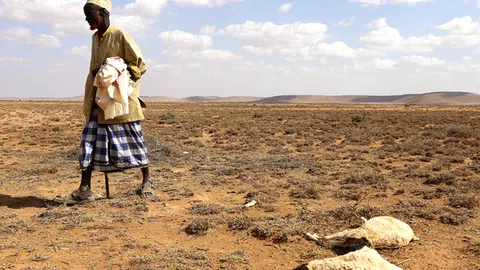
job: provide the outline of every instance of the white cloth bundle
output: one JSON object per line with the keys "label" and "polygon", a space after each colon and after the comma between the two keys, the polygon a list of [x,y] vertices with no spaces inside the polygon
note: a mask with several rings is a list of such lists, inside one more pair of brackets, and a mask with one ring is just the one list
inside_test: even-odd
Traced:
{"label": "white cloth bundle", "polygon": [[128,98],[135,88],[135,82],[131,80],[130,75],[127,69],[127,66],[122,58],[118,57],[111,57],[106,59],[105,63],[100,68],[94,80],[94,86],[97,87],[96,98],[96,103],[104,112],[105,116],[105,120],[112,119],[119,116],[125,115],[129,113]]}

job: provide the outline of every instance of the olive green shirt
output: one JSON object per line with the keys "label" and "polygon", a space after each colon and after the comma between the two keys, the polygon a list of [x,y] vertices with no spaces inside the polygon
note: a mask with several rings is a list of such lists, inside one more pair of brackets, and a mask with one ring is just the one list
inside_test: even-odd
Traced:
{"label": "olive green shirt", "polygon": [[131,71],[132,78],[135,82],[135,88],[128,100],[129,104],[129,114],[120,116],[113,119],[105,120],[104,113],[98,106],[98,124],[115,124],[136,121],[144,119],[143,108],[145,103],[140,104],[139,93],[141,76],[146,72],[147,68],[146,62],[139,48],[131,36],[125,31],[110,25],[99,42],[98,39],[98,31],[92,37],[92,46],[90,67],[88,76],[86,80],[84,100],[83,110],[87,121],[90,119],[94,106],[96,106],[95,101],[96,92],[97,88],[93,86],[95,78],[92,71],[100,67],[107,58],[112,57],[119,57],[123,59]]}

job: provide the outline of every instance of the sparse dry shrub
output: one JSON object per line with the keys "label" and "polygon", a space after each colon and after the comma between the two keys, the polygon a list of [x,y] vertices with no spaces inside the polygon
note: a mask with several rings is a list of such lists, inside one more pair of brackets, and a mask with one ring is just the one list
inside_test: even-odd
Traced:
{"label": "sparse dry shrub", "polygon": [[189,251],[182,249],[171,250],[167,252],[162,256],[162,260],[164,260],[164,266],[170,267],[174,267],[179,270],[182,269],[191,269],[192,266],[200,267],[203,269],[209,269],[212,265],[212,261],[208,258],[206,253],[202,251]]}
{"label": "sparse dry shrub", "polygon": [[439,221],[444,224],[447,224],[457,226],[463,224],[469,220],[470,219],[474,217],[474,213],[470,210],[464,209],[457,209],[449,207],[444,207],[440,210],[441,212],[439,217]]}
{"label": "sparse dry shrub", "polygon": [[232,219],[228,222],[228,230],[245,230],[251,227],[253,223],[253,219],[247,216],[241,215],[243,216],[237,216]]}
{"label": "sparse dry shrub", "polygon": [[422,218],[428,220],[437,220],[438,211],[435,209],[431,209],[424,201],[415,199],[405,199],[400,201],[395,205],[389,207],[388,211],[391,215],[400,217],[404,219],[410,219],[416,217]]}
{"label": "sparse dry shrub", "polygon": [[275,169],[279,169],[290,170],[302,168],[312,168],[317,167],[315,163],[310,161],[310,160],[293,157],[277,156],[262,158],[257,161],[256,160],[258,168],[262,171]]}
{"label": "sparse dry shrub", "polygon": [[218,206],[220,205],[212,204],[195,204],[189,208],[190,213],[194,215],[203,215],[201,216],[210,215],[215,215],[219,214],[223,211],[223,207]]}
{"label": "sparse dry shrub", "polygon": [[449,198],[449,206],[453,208],[458,208],[473,209],[479,205],[479,199],[474,195],[455,195]]}
{"label": "sparse dry shrub", "polygon": [[442,157],[437,160],[436,160],[431,164],[426,167],[426,169],[436,172],[439,172],[443,170],[449,170],[451,166],[451,165],[448,159],[443,157]]}
{"label": "sparse dry shrub", "polygon": [[163,254],[155,254],[139,255],[131,257],[129,264],[129,269],[171,269],[176,270],[199,269],[210,269],[212,266],[212,260],[208,258],[206,253],[202,251],[198,251],[194,250],[190,251],[182,249],[175,249],[169,250]]}
{"label": "sparse dry shrub", "polygon": [[146,266],[151,264],[154,260],[152,257],[153,256],[145,255],[137,255],[130,259],[130,263],[129,261],[130,266]]}
{"label": "sparse dry shrub", "polygon": [[455,175],[449,172],[442,172],[438,173],[430,174],[426,180],[425,179],[424,184],[429,185],[437,185],[441,184],[452,185],[455,183]]}
{"label": "sparse dry shrub", "polygon": [[272,233],[268,229],[263,226],[260,225],[256,225],[251,231],[251,235],[256,238],[262,240],[264,240],[270,237]]}
{"label": "sparse dry shrub", "polygon": [[175,144],[167,142],[161,139],[148,135],[144,135],[145,143],[149,151],[149,158],[155,161],[166,160],[170,158],[179,158],[183,156],[183,150]]}
{"label": "sparse dry shrub", "polygon": [[360,128],[353,128],[346,134],[344,143],[354,145],[370,145],[372,142],[372,134],[370,134],[363,128],[358,127]]}
{"label": "sparse dry shrub", "polygon": [[305,199],[319,199],[319,196],[320,188],[316,185],[312,183],[305,183],[307,184],[302,184],[294,187],[290,192],[290,196],[294,198]]}
{"label": "sparse dry shrub", "polygon": [[218,260],[222,263],[226,263],[234,265],[245,264],[249,264],[250,258],[250,256],[248,252],[244,250],[239,250],[227,255],[222,257]]}
{"label": "sparse dry shrub", "polygon": [[470,127],[465,125],[449,125],[445,127],[445,135],[446,137],[463,138],[470,138],[474,137],[476,132]]}
{"label": "sparse dry shrub", "polygon": [[29,258],[30,262],[31,261],[39,262],[48,260],[49,257],[47,255],[40,253],[34,253],[36,254],[32,254]]}
{"label": "sparse dry shrub", "polygon": [[480,160],[476,159],[474,159],[468,164],[467,168],[471,171],[476,173],[480,173]]}
{"label": "sparse dry shrub", "polygon": [[269,203],[273,203],[278,201],[280,196],[280,193],[276,190],[272,188],[266,188],[256,191],[249,191],[245,197],[245,203],[247,203],[253,200],[257,201],[260,204]]}
{"label": "sparse dry shrub", "polygon": [[185,228],[185,232],[188,234],[193,235],[204,235],[207,233],[208,229],[212,227],[210,223],[211,223],[210,220],[201,218],[199,219],[193,219],[191,223]]}
{"label": "sparse dry shrub", "polygon": [[399,143],[393,146],[384,146],[385,151],[396,152],[396,153],[401,152],[407,153],[413,155],[424,155],[429,152],[438,149],[441,145],[438,140],[417,136],[408,137],[405,141]]}
{"label": "sparse dry shrub", "polygon": [[343,185],[339,190],[334,193],[334,197],[337,198],[350,200],[357,201],[359,200],[367,194],[367,191],[363,190],[359,190],[356,185]]}
{"label": "sparse dry shrub", "polygon": [[480,242],[475,242],[473,243],[468,243],[466,247],[463,248],[463,252],[467,254],[475,256],[480,257]]}
{"label": "sparse dry shrub", "polygon": [[427,191],[419,190],[420,194],[423,194],[423,199],[427,200],[438,199],[444,197],[442,196],[447,196],[452,194],[455,193],[456,189],[454,187],[448,186],[441,186],[443,187],[438,187],[436,190],[432,191]]}
{"label": "sparse dry shrub", "polygon": [[350,184],[369,185],[373,187],[378,188],[384,189],[388,187],[389,181],[377,170],[379,169],[374,169],[370,167],[359,168],[357,171],[351,173],[348,177],[344,179],[343,184]]}
{"label": "sparse dry shrub", "polygon": [[84,225],[95,220],[96,215],[92,213],[88,210],[84,210],[76,207],[72,207],[68,208],[59,207],[48,210],[40,214],[36,220],[41,224],[61,224],[68,229],[72,229],[78,226]]}
{"label": "sparse dry shrub", "polygon": [[327,211],[326,216],[332,219],[336,226],[343,226],[356,227],[361,225],[361,217],[365,217],[367,219],[377,216],[382,215],[384,212],[380,209],[375,207],[369,206],[361,206],[357,207],[347,205],[349,206],[342,206],[333,210]]}
{"label": "sparse dry shrub", "polygon": [[480,176],[472,176],[455,182],[455,187],[461,191],[465,193],[474,192],[480,192]]}
{"label": "sparse dry shrub", "polygon": [[28,222],[22,219],[14,219],[12,220],[8,220],[6,221],[2,220],[2,224],[0,227],[0,234],[11,234],[13,235],[19,232],[19,231],[34,232],[36,229],[34,225],[34,224]]}

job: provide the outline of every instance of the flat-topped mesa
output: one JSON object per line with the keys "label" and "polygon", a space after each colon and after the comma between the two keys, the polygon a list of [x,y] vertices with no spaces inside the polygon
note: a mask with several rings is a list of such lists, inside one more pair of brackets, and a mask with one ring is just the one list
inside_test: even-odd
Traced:
{"label": "flat-topped mesa", "polygon": [[347,230],[331,235],[323,237],[326,241],[335,246],[361,246],[368,245],[375,248],[399,248],[407,245],[412,241],[418,240],[410,226],[404,222],[389,216],[381,216],[379,217],[375,217],[369,220],[362,217],[364,224],[357,229]]}
{"label": "flat-topped mesa", "polygon": [[352,252],[346,254],[341,256],[319,260],[315,260],[302,267],[303,269],[314,270],[352,270],[356,269],[369,270],[402,270],[402,269],[391,263],[387,261],[375,250],[367,247],[363,247],[362,249]]}

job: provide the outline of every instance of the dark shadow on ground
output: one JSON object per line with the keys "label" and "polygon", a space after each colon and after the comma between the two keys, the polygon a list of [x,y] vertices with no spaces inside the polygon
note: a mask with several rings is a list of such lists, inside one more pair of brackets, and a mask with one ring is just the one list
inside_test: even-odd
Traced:
{"label": "dark shadow on ground", "polygon": [[35,196],[19,197],[13,197],[9,195],[0,194],[0,207],[5,206],[9,208],[15,209],[28,208],[48,208],[49,206],[53,206],[58,205],[58,203],[52,200],[41,198]]}

